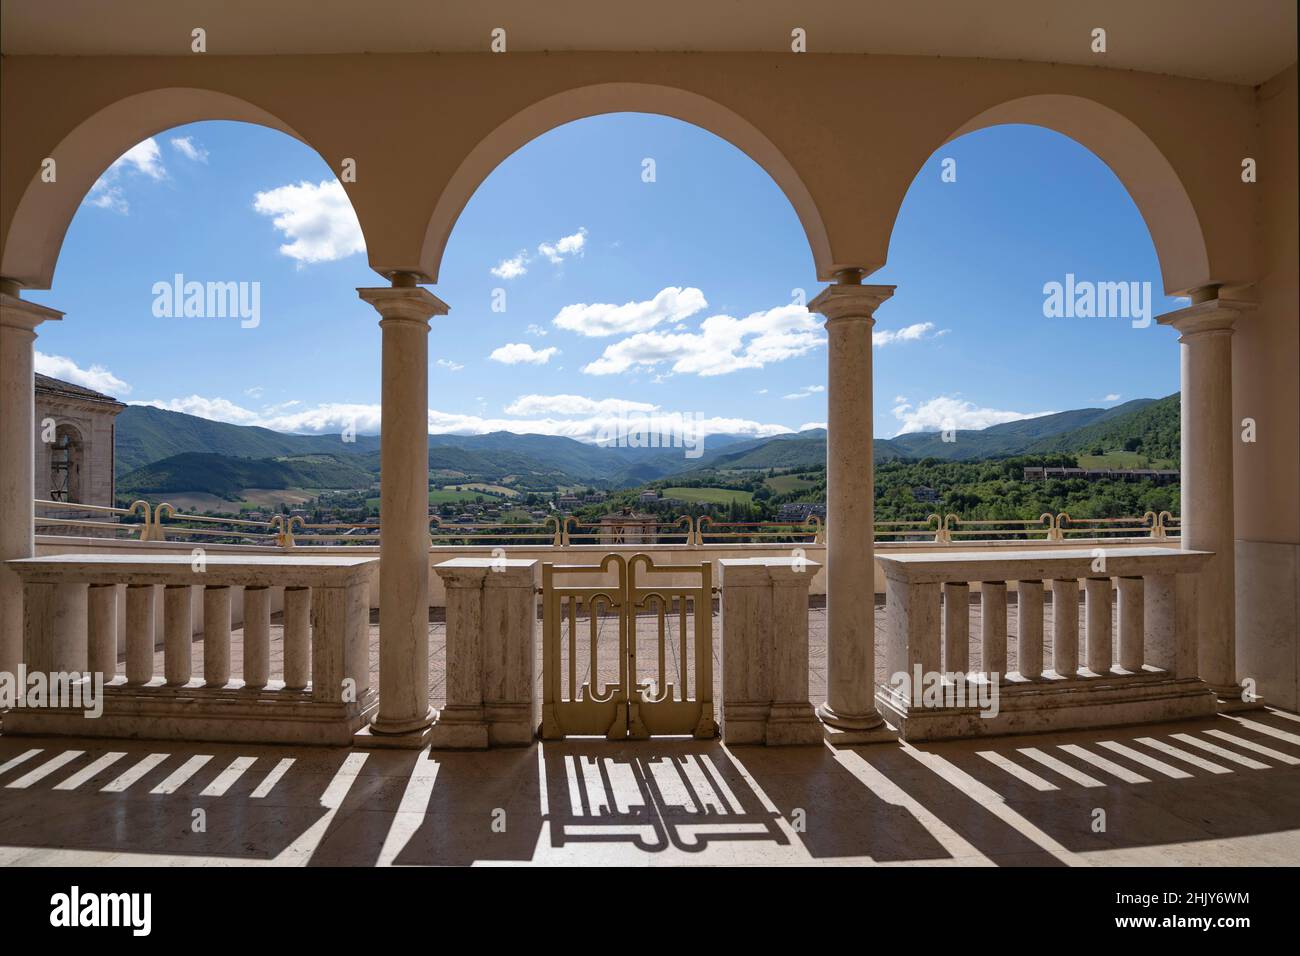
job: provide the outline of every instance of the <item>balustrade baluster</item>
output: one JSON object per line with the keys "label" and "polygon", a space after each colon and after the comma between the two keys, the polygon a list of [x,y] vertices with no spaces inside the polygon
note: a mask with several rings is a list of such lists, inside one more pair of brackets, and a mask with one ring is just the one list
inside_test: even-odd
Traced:
{"label": "balustrade baluster", "polygon": [[1044,663],[1043,650],[1044,618],[1043,614],[1044,588],[1041,579],[1017,582],[1018,652],[1018,671],[1022,677],[1033,679],[1041,678]]}
{"label": "balustrade baluster", "polygon": [[982,670],[990,682],[1001,680],[1007,673],[1007,646],[1008,640],[1007,617],[1007,584],[1003,581],[986,581],[981,584],[981,628]]}
{"label": "balustrade baluster", "polygon": [[310,677],[309,657],[311,617],[311,590],[304,587],[286,587],[284,594],[283,667],[285,688],[292,690],[301,690],[306,687]]}
{"label": "balustrade baluster", "polygon": [[1144,662],[1144,594],[1143,579],[1138,577],[1121,577],[1117,579],[1118,591],[1119,633],[1119,663],[1121,668],[1135,672],[1142,670]]}
{"label": "balustrade baluster", "polygon": [[116,673],[117,651],[117,587],[111,584],[91,585],[88,591],[87,617],[88,635],[88,669],[91,674],[103,674],[105,682],[112,681]]}
{"label": "balustrade baluster", "polygon": [[191,606],[192,594],[190,585],[167,585],[164,590],[164,673],[167,684],[185,684],[190,681],[192,669],[192,617]]}
{"label": "balustrade baluster", "polygon": [[204,590],[204,651],[203,676],[207,686],[225,686],[230,680],[231,614],[232,589],[228,586],[206,586]]}
{"label": "balustrade baluster", "polygon": [[969,585],[964,582],[950,582],[944,584],[943,591],[944,615],[944,668],[946,672],[965,674],[969,671]]}
{"label": "balustrade baluster", "polygon": [[1108,578],[1089,578],[1085,580],[1086,630],[1086,668],[1096,674],[1109,674],[1113,661],[1113,635],[1111,595],[1111,582]]}
{"label": "balustrade baluster", "polygon": [[153,585],[129,585],[126,594],[126,677],[129,684],[145,684],[152,680],[153,673],[155,621],[155,589]]}
{"label": "balustrade baluster", "polygon": [[1073,579],[1052,581],[1053,601],[1053,669],[1058,676],[1069,678],[1077,677],[1078,669],[1078,581]]}
{"label": "balustrade baluster", "polygon": [[256,689],[264,688],[269,681],[270,659],[270,589],[266,587],[246,587],[244,593],[244,615],[243,678],[245,687]]}

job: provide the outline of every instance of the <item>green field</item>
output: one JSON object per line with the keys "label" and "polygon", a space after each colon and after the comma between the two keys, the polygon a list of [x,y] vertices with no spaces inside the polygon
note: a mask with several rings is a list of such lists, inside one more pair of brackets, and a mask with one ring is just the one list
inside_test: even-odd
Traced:
{"label": "green field", "polygon": [[[477,491],[451,491],[436,489],[429,492],[429,501],[431,505],[453,504],[473,501],[478,497],[484,497],[485,501],[491,499]],[[378,496],[366,499],[367,509],[377,509],[380,502]]]}
{"label": "green field", "polygon": [[765,486],[775,494],[782,494],[809,489],[815,486],[816,482],[800,475],[780,475],[766,479]]}
{"label": "green field", "polygon": [[709,488],[669,487],[662,490],[663,497],[674,498],[690,503],[711,504],[728,504],[734,501],[749,505],[752,501],[752,493],[744,490],[727,488]]}
{"label": "green field", "polygon": [[506,497],[515,497],[520,493],[516,490],[502,485],[479,482],[468,482],[470,483],[445,485],[443,491],[458,491],[487,492]]}

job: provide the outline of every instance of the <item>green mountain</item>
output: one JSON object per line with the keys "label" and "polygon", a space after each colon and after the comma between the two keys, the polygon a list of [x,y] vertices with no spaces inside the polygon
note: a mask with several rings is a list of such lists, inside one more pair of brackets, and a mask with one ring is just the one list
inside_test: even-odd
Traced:
{"label": "green mountain", "polygon": [[326,489],[368,488],[376,476],[353,458],[319,454],[292,457],[253,459],[212,453],[185,452],[139,468],[120,478],[117,484],[119,497],[126,497],[181,492],[201,492],[234,499],[246,488],[278,489],[299,488]]}
{"label": "green mountain", "polygon": [[[972,461],[1004,458],[1025,454],[1071,453],[1088,455],[1132,451],[1154,460],[1179,461],[1179,397],[1177,393],[1162,399],[1136,399],[1108,409],[1094,408],[1074,410],[996,425],[982,430],[956,430],[946,442],[941,432],[910,433],[892,438],[877,438],[873,444],[875,461],[934,459],[945,461]],[[826,459],[826,433],[822,428],[768,439],[734,443],[716,451],[678,473],[686,475],[705,470],[736,470],[782,468],[823,467]]]}
{"label": "green mountain", "polygon": [[1180,459],[1180,395],[1176,393],[1161,399],[1127,403],[1115,409],[1140,406],[1127,414],[1102,418],[1084,427],[1036,441],[1024,450],[1028,453],[1045,453],[1059,451],[1087,454],[1123,451],[1134,452],[1150,459],[1177,463]]}
{"label": "green mountain", "polygon": [[293,435],[255,426],[243,426],[214,421],[187,414],[163,410],[147,406],[129,406],[116,418],[115,435],[116,473],[119,478],[147,465],[188,452],[210,453],[232,457],[257,459],[296,455],[321,454],[344,456],[378,451],[378,437],[358,435],[355,442],[344,443],[339,435]]}
{"label": "green mountain", "polygon": [[[142,406],[130,406],[119,416],[117,427],[118,490],[121,496],[202,491],[231,498],[244,488],[367,488],[379,477],[379,437],[359,436],[344,443],[339,435],[290,435],[258,427],[232,425]],[[689,459],[682,448],[634,448],[599,446],[562,437],[497,432],[485,435],[434,435],[429,438],[429,467],[452,481],[506,483],[521,490],[547,490],[570,484],[622,489],[669,477],[711,472],[825,467],[826,431],[812,429],[763,439],[714,436],[706,440],[702,457]],[[1139,399],[1108,409],[1080,409],[973,430],[958,430],[949,442],[938,432],[909,434],[874,441],[877,461],[936,459],[943,461],[991,460],[1026,454],[1135,454],[1157,462],[1179,460],[1179,396],[1175,394],[1159,400]]]}

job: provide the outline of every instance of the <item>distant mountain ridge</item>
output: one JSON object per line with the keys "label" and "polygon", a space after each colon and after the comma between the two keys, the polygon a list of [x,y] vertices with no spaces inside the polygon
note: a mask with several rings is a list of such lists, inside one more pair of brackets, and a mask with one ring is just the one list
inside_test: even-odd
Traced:
{"label": "distant mountain ridge", "polygon": [[[347,443],[338,435],[292,435],[254,426],[232,425],[145,406],[130,406],[119,416],[117,430],[118,486],[122,495],[194,491],[230,496],[242,488],[352,488],[369,486],[379,475],[379,438],[359,435]],[[582,484],[605,488],[632,487],[657,479],[703,471],[817,467],[826,464],[826,430],[812,429],[765,438],[721,436],[706,439],[701,457],[686,459],[684,449],[599,446],[564,437],[500,432],[479,435],[430,435],[429,467],[448,481],[507,482],[521,491]],[[1148,457],[1178,460],[1179,395],[1158,399],[1136,399],[1111,408],[1078,409],[971,430],[957,430],[949,442],[938,432],[913,433],[874,440],[875,459],[975,460],[1033,454],[1139,451]]]}

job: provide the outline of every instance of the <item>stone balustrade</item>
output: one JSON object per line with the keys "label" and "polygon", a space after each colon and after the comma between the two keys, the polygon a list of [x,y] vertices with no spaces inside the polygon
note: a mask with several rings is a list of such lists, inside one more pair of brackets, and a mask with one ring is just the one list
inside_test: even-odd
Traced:
{"label": "stone balustrade", "polygon": [[[367,584],[377,560],[374,556],[154,555],[65,554],[6,562],[22,581],[25,608],[23,658],[28,673],[54,674],[77,672],[103,681],[102,713],[91,719],[82,708],[62,706],[20,706],[5,716],[5,734],[43,734],[279,743],[348,744],[376,705],[369,685]],[[283,593],[283,679],[271,679],[271,600],[273,588]],[[231,597],[239,590],[243,597],[242,669],[237,677],[231,674]],[[194,673],[192,612],[194,588],[201,589],[204,620],[201,674]],[[155,606],[162,590],[163,673],[155,670]],[[125,584],[125,626],[119,632],[118,597]],[[123,674],[117,674],[117,663],[124,656]]]}
{"label": "stone balustrade", "polygon": [[434,568],[446,587],[447,701],[431,729],[430,742],[435,748],[482,749],[490,746],[529,745],[533,740],[536,723],[534,716],[535,630],[537,611],[538,561],[498,558],[459,558],[437,564]]}
{"label": "stone balustrade", "polygon": [[722,735],[727,744],[816,744],[822,741],[823,729],[808,698],[809,676],[809,585],[822,565],[804,558],[753,557],[720,560],[722,658]]}
{"label": "stone balustrade", "polygon": [[[1082,551],[1053,549],[877,555],[886,577],[887,683],[877,688],[877,705],[904,739],[932,739],[1054,730],[1176,719],[1215,713],[1215,695],[1197,675],[1196,582],[1211,553],[1146,547]],[[1016,596],[1016,669],[1009,672],[1008,582],[1014,582]],[[977,587],[979,616],[979,666],[971,668],[971,585]],[[1045,592],[1051,590],[1051,655],[1044,655]],[[1084,629],[1079,633],[1079,580],[1084,581]],[[1118,593],[1118,627],[1112,619],[1112,581]]]}

